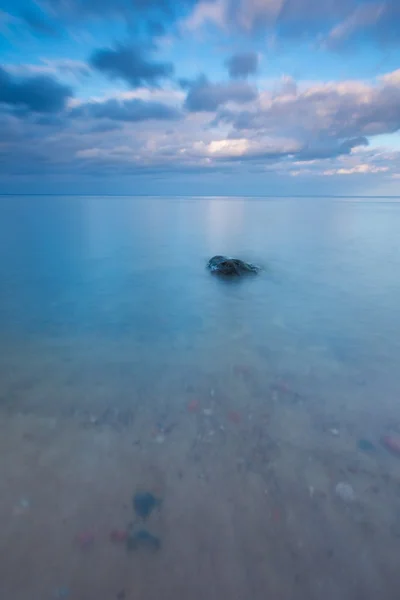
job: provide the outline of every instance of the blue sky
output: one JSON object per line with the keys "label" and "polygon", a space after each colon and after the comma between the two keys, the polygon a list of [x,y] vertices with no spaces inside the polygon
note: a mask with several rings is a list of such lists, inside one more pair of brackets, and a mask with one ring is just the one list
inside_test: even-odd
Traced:
{"label": "blue sky", "polygon": [[182,194],[249,195],[277,194],[400,195],[400,1],[394,0],[150,0],[1,0],[0,5],[0,193]]}

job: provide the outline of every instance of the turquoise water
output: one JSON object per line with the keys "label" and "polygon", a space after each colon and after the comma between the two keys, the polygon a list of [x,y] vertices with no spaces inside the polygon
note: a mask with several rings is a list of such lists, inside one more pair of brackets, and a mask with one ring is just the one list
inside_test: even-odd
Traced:
{"label": "turquoise water", "polygon": [[[352,378],[362,381],[369,394],[383,388],[388,395],[397,393],[397,369],[400,362],[400,245],[398,239],[400,220],[400,203],[379,200],[307,199],[64,197],[2,197],[0,204],[0,311],[2,380],[10,378],[10,360],[14,378],[23,379],[31,360],[39,361],[38,352],[48,353],[53,368],[74,386],[74,359],[78,357],[92,369],[99,367],[98,377],[108,377],[100,367],[104,365],[111,379],[135,376],[145,388],[160,383],[160,377],[184,376],[183,368],[216,373],[230,363],[256,361],[279,376],[298,377],[308,370],[319,370],[318,378],[329,377],[346,377],[346,385],[352,385]],[[209,257],[219,252],[249,259],[266,268],[259,277],[236,281],[219,281],[204,269]],[[15,402],[30,403],[15,392]],[[22,351],[25,361],[17,359]]]}
{"label": "turquoise water", "polygon": [[[54,197],[1,197],[0,202],[0,523],[2,530],[0,552],[6,559],[0,572],[1,598],[53,598],[57,590],[67,588],[71,598],[110,599],[123,590],[127,599],[190,598],[198,600],[286,598],[344,600],[398,597],[399,478],[400,460],[381,444],[382,435],[400,436],[399,370],[400,358],[400,201],[382,199]],[[157,558],[140,553],[133,559],[109,543],[109,532],[127,524],[132,493],[137,489],[150,490],[163,499],[159,517],[148,528],[163,542]],[[215,254],[234,255],[262,266],[260,275],[223,281],[206,270],[206,262]],[[81,531],[81,537],[95,540],[93,552],[82,562],[72,539]],[[31,566],[24,578],[17,576],[22,564]],[[347,501],[335,490],[347,492]]]}

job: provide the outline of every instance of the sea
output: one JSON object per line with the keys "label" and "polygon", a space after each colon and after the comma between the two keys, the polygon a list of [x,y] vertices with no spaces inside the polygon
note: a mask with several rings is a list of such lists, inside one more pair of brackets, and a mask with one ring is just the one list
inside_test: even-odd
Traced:
{"label": "sea", "polygon": [[[399,600],[400,488],[400,200],[395,198],[347,198],[59,196],[0,196],[0,576],[0,600],[226,600]],[[259,265],[260,273],[222,279],[205,268],[213,255],[228,255]],[[140,498],[148,501],[148,513],[138,511]]]}

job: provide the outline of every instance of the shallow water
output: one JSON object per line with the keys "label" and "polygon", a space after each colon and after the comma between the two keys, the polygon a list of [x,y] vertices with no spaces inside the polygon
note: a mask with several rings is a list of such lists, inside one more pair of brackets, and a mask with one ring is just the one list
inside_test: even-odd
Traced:
{"label": "shallow water", "polygon": [[[1,599],[53,598],[67,590],[69,598],[138,598],[246,598],[319,599],[398,598],[397,558],[400,530],[399,484],[400,460],[381,445],[381,436],[400,434],[399,376],[400,354],[400,203],[394,200],[306,199],[67,197],[4,197],[0,199],[0,519],[3,533],[0,550],[7,558],[0,567]],[[139,550],[132,555],[109,541],[109,532],[131,521],[131,498],[136,489],[148,488],[163,500],[148,528],[163,541],[157,554]],[[229,254],[262,265],[261,275],[231,280],[219,280],[204,268],[213,254]],[[334,490],[340,481],[352,485],[356,500],[345,503]],[[94,540],[84,552],[74,537],[89,529]],[[25,562],[31,563],[24,579],[17,575]]]}

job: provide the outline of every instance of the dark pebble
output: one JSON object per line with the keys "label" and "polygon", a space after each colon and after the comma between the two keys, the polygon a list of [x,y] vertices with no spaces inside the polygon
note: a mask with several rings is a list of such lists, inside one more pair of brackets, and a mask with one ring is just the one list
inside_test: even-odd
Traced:
{"label": "dark pebble", "polygon": [[133,506],[135,511],[137,515],[143,519],[148,518],[152,511],[160,504],[160,500],[155,497],[152,493],[148,492],[134,494],[133,502]]}
{"label": "dark pebble", "polygon": [[130,551],[136,550],[141,547],[146,548],[153,551],[158,551],[161,546],[161,542],[159,538],[155,536],[145,529],[140,529],[135,531],[131,531],[128,535],[127,540],[127,549]]}
{"label": "dark pebble", "polygon": [[357,443],[357,446],[359,450],[366,452],[372,452],[376,450],[376,448],[374,444],[368,440],[364,439],[360,439]]}

